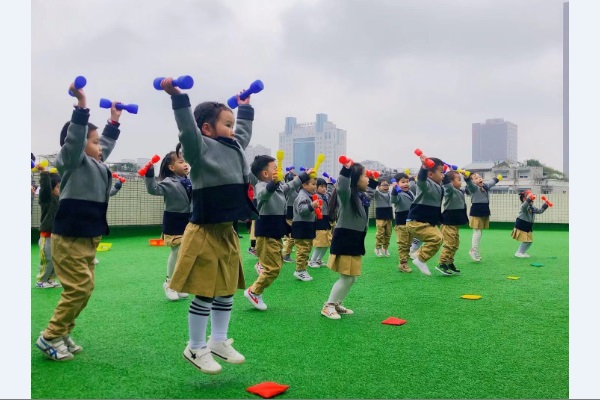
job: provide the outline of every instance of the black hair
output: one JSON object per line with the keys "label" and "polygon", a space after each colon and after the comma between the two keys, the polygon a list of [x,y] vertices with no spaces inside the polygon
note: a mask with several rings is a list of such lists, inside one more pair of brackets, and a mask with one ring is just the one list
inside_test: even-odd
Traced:
{"label": "black hair", "polygon": [[[60,146],[62,147],[64,144],[66,139],[68,128],[71,122],[72,121],[67,121],[64,125],[61,131],[60,136]],[[94,130],[98,130],[98,127],[91,123],[87,123],[88,128],[88,132],[87,134],[89,137],[89,133]]]}
{"label": "black hair", "polygon": [[399,184],[399,182],[402,179],[409,179],[409,177],[406,173],[402,172],[398,173],[394,176],[394,178]]}
{"label": "black hair", "polygon": [[58,185],[60,184],[61,180],[61,178],[59,174],[57,173],[50,173],[50,177],[51,189],[52,190]]}
{"label": "black hair", "polygon": [[321,178],[317,178],[317,182],[316,183],[317,187],[322,186],[327,186],[327,183],[325,179]]}
{"label": "black hair", "polygon": [[32,152],[31,154],[31,160],[35,162],[36,160],[36,158]]}
{"label": "black hair", "polygon": [[289,182],[293,180],[295,178],[295,174],[291,171],[287,171],[289,172],[286,174],[285,173],[284,180],[285,182]]}
{"label": "black hair", "polygon": [[520,192],[519,193],[519,197],[521,202],[524,202],[528,194],[527,191],[522,191]]}
{"label": "black hair", "polygon": [[194,110],[193,114],[198,127],[202,132],[202,124],[207,123],[214,128],[217,120],[219,116],[222,111],[227,111],[232,112],[232,110],[226,105],[222,103],[209,101],[207,102],[203,102],[197,105]]}
{"label": "black hair", "polygon": [[442,166],[443,168],[444,163],[441,159],[433,157],[428,158],[434,162],[434,164],[431,168],[427,168],[429,172],[433,172],[438,166]]}
{"label": "black hair", "polygon": [[180,152],[181,147],[181,143],[178,143],[175,151],[172,151],[166,154],[161,163],[159,171],[159,180],[163,180],[168,177],[174,176],[173,170],[172,172],[168,167],[181,157]]}
{"label": "black hair", "polygon": [[460,175],[457,171],[451,170],[446,173],[446,176],[451,180],[449,181],[453,181],[457,175],[460,176]]}
{"label": "black hair", "polygon": [[359,163],[355,163],[349,168],[351,169],[350,180],[350,205],[354,215],[360,216],[360,210],[364,208],[361,201],[359,197],[359,191],[357,185],[359,180],[365,171],[365,167]]}
{"label": "black hair", "polygon": [[260,176],[259,178],[260,173],[268,167],[269,163],[276,161],[276,159],[270,156],[266,155],[259,155],[254,157],[254,159],[251,165],[251,171],[254,176],[258,179],[260,180]]}
{"label": "black hair", "polygon": [[380,185],[384,183],[384,182],[389,184],[389,180],[386,178],[381,178],[380,180],[379,178],[378,185],[378,186],[382,186]]}

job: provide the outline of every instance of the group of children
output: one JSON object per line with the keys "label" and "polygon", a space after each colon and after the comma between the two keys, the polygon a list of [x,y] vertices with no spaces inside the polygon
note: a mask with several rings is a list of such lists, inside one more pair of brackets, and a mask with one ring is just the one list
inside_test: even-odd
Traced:
{"label": "group of children", "polygon": [[[376,255],[387,256],[391,230],[392,202],[395,208],[401,272],[410,272],[408,265],[411,244],[416,247],[413,262],[423,273],[431,275],[426,263],[444,245],[438,270],[445,275],[459,272],[452,262],[458,245],[458,227],[467,221],[464,194],[460,189],[460,176],[455,170],[444,174],[442,160],[421,156],[422,166],[418,173],[413,194],[407,174],[398,174],[392,185],[370,179],[364,166],[349,159],[343,164],[335,187],[331,178],[317,178],[313,169],[281,179],[275,159],[269,156],[256,156],[249,169],[244,152],[251,139],[254,114],[249,97],[242,101],[238,95],[237,122],[230,107],[218,102],[202,102],[192,110],[189,97],[174,86],[172,78],[165,78],[159,86],[169,95],[179,133],[179,146],[163,158],[157,180],[151,167],[144,178],[149,194],[164,196],[163,235],[166,244],[171,247],[164,286],[166,298],[176,300],[193,295],[187,316],[189,340],[183,351],[183,357],[202,372],[213,375],[222,371],[216,359],[233,364],[244,363],[245,357],[234,348],[228,332],[234,293],[240,288],[252,306],[264,311],[268,308],[261,296],[278,276],[284,262],[290,261],[291,245],[297,248],[295,277],[302,281],[311,281],[307,267],[319,268],[329,247],[328,267],[339,274],[320,313],[333,320],[354,312],[342,305],[361,271],[368,225],[369,189],[379,187],[375,198],[378,223]],[[57,276],[63,287],[61,298],[48,325],[36,341],[36,347],[52,360],[65,361],[83,350],[70,336],[77,317],[85,307],[94,289],[95,252],[101,237],[109,232],[106,215],[113,177],[105,162],[118,140],[121,112],[113,102],[110,117],[100,137],[96,126],[90,123],[85,93],[71,84],[69,88],[78,101],[70,121],[64,125],[60,138],[61,149],[56,160],[57,176],[42,173],[40,199],[42,217],[40,249],[51,248],[40,280],[52,285]],[[255,253],[260,265],[258,278],[246,289],[238,235],[234,228],[234,221],[254,219]],[[526,199],[512,237],[530,244],[533,214],[544,212],[531,207],[532,195]],[[474,185],[465,177],[470,190],[488,191],[474,179]],[[206,337],[209,318],[211,323],[211,335]],[[526,245],[517,252],[525,255]],[[477,229],[488,228],[484,221]],[[285,248],[282,239],[289,235]],[[334,202],[336,211],[329,213]]]}

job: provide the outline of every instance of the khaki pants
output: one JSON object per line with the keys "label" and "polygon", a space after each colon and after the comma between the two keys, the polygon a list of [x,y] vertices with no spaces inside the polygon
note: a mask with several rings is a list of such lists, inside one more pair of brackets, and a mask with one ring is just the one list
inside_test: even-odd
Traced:
{"label": "khaki pants", "polygon": [[409,240],[409,234],[406,228],[406,225],[395,225],[395,231],[397,238],[398,251],[399,259],[400,263],[407,263],[409,256],[409,252],[412,241]]}
{"label": "khaki pants", "polygon": [[391,234],[392,224],[392,220],[376,219],[376,248],[382,248],[386,249],[389,247]]}
{"label": "khaki pants", "polygon": [[297,249],[296,252],[296,271],[307,270],[308,260],[312,247],[313,239],[295,239],[295,244]]}
{"label": "khaki pants", "polygon": [[281,270],[283,264],[283,260],[281,252],[282,248],[282,243],[280,239],[276,239],[264,237],[257,237],[256,248],[258,259],[262,267],[262,272],[250,288],[251,292],[261,295],[264,290],[271,285],[278,276]]}
{"label": "khaki pants", "polygon": [[255,220],[253,220],[251,221],[250,236],[250,240],[256,240],[255,233]]}
{"label": "khaki pants", "polygon": [[61,297],[52,317],[43,335],[48,339],[52,339],[70,334],[75,325],[75,320],[86,306],[94,288],[95,268],[93,261],[96,255],[96,249],[102,236],[92,238],[68,237],[52,233],[52,257],[55,272],[63,287]]}
{"label": "khaki pants", "polygon": [[436,254],[442,243],[443,238],[441,232],[437,227],[427,223],[415,221],[407,221],[406,226],[409,236],[408,242],[411,243],[414,237],[420,240],[423,244],[417,252],[418,257],[421,262],[426,262]]}
{"label": "khaki pants", "polygon": [[[295,239],[292,238],[290,234],[285,241],[283,245],[283,255],[290,255],[295,244]],[[291,227],[292,223],[292,220],[286,219],[286,223]]]}
{"label": "khaki pants", "polygon": [[440,257],[440,264],[444,264],[448,265],[453,263],[455,254],[459,247],[459,226],[455,225],[444,225],[442,224],[440,229],[443,237],[443,246],[442,251]]}

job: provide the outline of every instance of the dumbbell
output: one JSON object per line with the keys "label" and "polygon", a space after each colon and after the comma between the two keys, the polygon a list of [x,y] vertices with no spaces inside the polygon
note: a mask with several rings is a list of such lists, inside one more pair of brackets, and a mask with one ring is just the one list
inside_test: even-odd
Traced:
{"label": "dumbbell", "polygon": [[[426,166],[429,168],[433,168],[434,164],[435,165],[434,161],[428,158],[426,160]],[[414,153],[419,157],[424,153],[418,148],[414,150]]]}
{"label": "dumbbell", "polygon": [[[244,91],[239,95],[240,100],[244,100],[248,98],[252,94],[258,93],[264,89],[264,85],[262,81],[256,80],[251,83],[250,87]],[[230,108],[234,109],[238,107],[237,97],[234,95],[228,99],[227,103]]]}
{"label": "dumbbell", "polygon": [[[83,76],[77,76],[74,81],[74,85],[77,90],[81,89],[86,86],[87,82],[86,78]],[[69,88],[68,93],[69,95],[73,97],[75,97]]]}
{"label": "dumbbell", "polygon": [[[192,77],[188,75],[184,75],[172,80],[172,85],[181,89],[189,89],[193,87],[194,81]],[[161,82],[166,78],[164,77],[158,77],[153,80],[153,85],[156,90],[163,90],[161,86]]]}
{"label": "dumbbell", "polygon": [[[130,113],[133,114],[137,114],[138,110],[138,105],[136,104],[130,104],[116,103],[115,108],[118,110],[125,110]],[[99,105],[102,108],[110,109],[112,105],[112,101],[101,97]]]}

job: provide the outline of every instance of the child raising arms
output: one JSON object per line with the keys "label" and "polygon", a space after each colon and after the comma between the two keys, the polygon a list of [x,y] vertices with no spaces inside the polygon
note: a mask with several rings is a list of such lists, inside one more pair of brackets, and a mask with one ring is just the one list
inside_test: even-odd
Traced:
{"label": "child raising arms", "polygon": [[165,244],[171,248],[167,263],[167,273],[163,288],[167,299],[174,301],[188,297],[188,293],[178,293],[168,287],[174,271],[183,234],[191,215],[191,205],[192,189],[191,182],[187,176],[189,168],[180,153],[180,142],[174,151],[167,153],[161,162],[158,182],[154,176],[154,167],[149,168],[145,176],[145,182],[148,193],[152,195],[163,196],[164,200],[164,209],[162,227],[162,232]]}
{"label": "child raising arms", "polygon": [[533,200],[535,200],[535,196],[529,191],[524,191],[519,193],[519,198],[522,203],[519,214],[515,222],[511,237],[516,240],[522,242],[515,254],[516,257],[523,258],[527,258],[531,256],[525,252],[531,247],[533,240],[532,235],[533,225],[535,218],[535,214],[542,214],[549,206],[547,202],[546,202],[539,208],[533,206]]}

